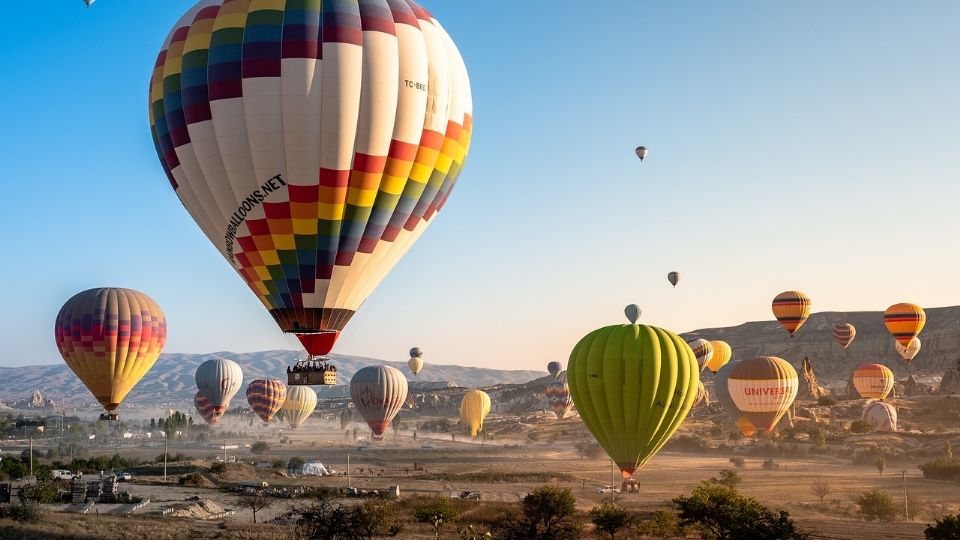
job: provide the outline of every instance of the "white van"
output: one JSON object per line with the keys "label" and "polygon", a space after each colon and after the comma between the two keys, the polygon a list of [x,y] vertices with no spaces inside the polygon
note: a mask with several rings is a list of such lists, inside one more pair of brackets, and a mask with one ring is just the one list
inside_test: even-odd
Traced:
{"label": "white van", "polygon": [[72,479],[75,475],[71,471],[67,470],[53,470],[52,473],[54,479],[68,480]]}

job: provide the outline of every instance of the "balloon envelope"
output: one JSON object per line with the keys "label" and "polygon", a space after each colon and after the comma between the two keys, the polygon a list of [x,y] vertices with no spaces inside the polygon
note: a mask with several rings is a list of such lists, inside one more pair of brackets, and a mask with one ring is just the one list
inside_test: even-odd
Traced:
{"label": "balloon envelope", "polygon": [[643,161],[645,157],[646,157],[648,153],[648,149],[644,146],[640,146],[635,149],[635,153],[640,160]]}
{"label": "balloon envelope", "polygon": [[713,354],[706,364],[707,368],[713,373],[717,373],[720,368],[728,363],[732,357],[732,350],[729,344],[724,341],[718,340],[710,341]]}
{"label": "balloon envelope", "polygon": [[897,431],[897,412],[894,406],[888,403],[880,401],[873,401],[864,408],[861,419],[871,425],[874,431],[880,431],[893,432]]}
{"label": "balloon envelope", "polygon": [[460,415],[461,423],[466,433],[473,437],[477,437],[482,432],[484,420],[491,410],[491,401],[490,397],[487,393],[477,389],[472,389],[465,393],[460,406]]}
{"label": "balloon envelope", "polygon": [[842,323],[838,324],[835,324],[833,330],[833,336],[835,341],[845,349],[850,345],[855,338],[856,334],[856,329],[852,324],[846,323]]}
{"label": "balloon envelope", "polygon": [[472,130],[472,98],[467,72],[458,49],[437,20],[411,0],[302,2],[202,0],[178,21],[164,42],[153,70],[149,95],[149,120],[157,153],[172,188],[200,228],[244,280],[284,332],[296,334],[311,355],[326,354],[356,310],[428,226],[447,201],[466,159]]}
{"label": "balloon envelope", "polygon": [[796,291],[786,291],[776,296],[772,303],[772,309],[776,318],[792,337],[797,330],[803,325],[809,316],[811,303],[810,298],[802,292]]}
{"label": "balloon envelope", "polygon": [[917,337],[913,337],[906,346],[901,345],[899,341],[895,341],[895,347],[897,351],[905,361],[910,362],[913,360],[920,351],[921,347],[921,340]]}
{"label": "balloon envelope", "polygon": [[558,380],[547,385],[545,389],[545,394],[547,398],[550,409],[554,412],[558,419],[562,419],[572,409],[573,403],[568,383],[564,380]]}
{"label": "balloon envelope", "polygon": [[688,342],[688,344],[694,352],[701,373],[706,368],[709,362],[714,356],[713,346],[710,341],[701,338]]}
{"label": "balloon envelope", "polygon": [[397,369],[387,366],[366,366],[357,371],[352,378],[350,384],[350,394],[354,404],[376,436],[382,436],[390,424],[392,420],[404,405],[408,391],[408,384],[404,375]]}
{"label": "balloon envelope", "polygon": [[195,379],[199,392],[203,394],[206,399],[218,412],[222,413],[228,405],[230,401],[242,386],[243,378],[242,370],[238,364],[228,359],[216,358],[204,362],[197,368]]}
{"label": "balloon envelope", "polygon": [[756,432],[756,428],[750,420],[738,409],[731,396],[729,391],[728,378],[730,370],[734,363],[727,363],[716,372],[713,389],[714,397],[737,427],[744,436],[751,436]]}
{"label": "balloon envelope", "polygon": [[315,391],[308,386],[297,385],[289,387],[286,397],[281,408],[284,414],[284,418],[288,421],[290,427],[295,429],[308,419],[315,409],[317,404],[317,396]]}
{"label": "balloon envelope", "polygon": [[556,378],[560,373],[562,371],[562,367],[560,363],[556,361],[552,361],[547,364],[547,370],[550,375]]}
{"label": "balloon envelope", "polygon": [[667,277],[672,286],[676,287],[679,281],[679,273],[675,271],[670,271],[672,272],[669,272]]}
{"label": "balloon envelope", "polygon": [[743,360],[732,365],[728,374],[727,387],[736,406],[758,430],[772,431],[781,418],[786,412],[797,396],[799,383],[797,373],[791,365],[781,358],[770,356],[760,356]]}
{"label": "balloon envelope", "polygon": [[915,304],[905,303],[901,303],[890,306],[884,313],[884,322],[887,329],[902,346],[908,346],[911,340],[920,333],[925,324],[926,318],[925,311],[919,306]]}
{"label": "balloon envelope", "polygon": [[862,398],[885,399],[893,388],[895,380],[892,371],[888,368],[879,364],[869,364],[861,364],[853,373],[853,383],[859,394]]}
{"label": "balloon envelope", "polygon": [[97,288],[81,292],[69,299],[60,310],[56,319],[54,333],[57,346],[65,362],[107,411],[114,411],[129,392],[154,365],[166,341],[167,329],[164,315],[158,304],[145,294],[131,289],[115,288]]}
{"label": "balloon envelope", "polygon": [[699,381],[693,406],[694,408],[709,405],[709,394],[704,385],[702,381]]}
{"label": "balloon envelope", "polygon": [[422,370],[424,363],[423,359],[420,357],[411,357],[408,361],[408,367],[415,376]]}
{"label": "balloon envelope", "polygon": [[223,415],[223,411],[219,412],[214,407],[206,398],[202,393],[198,391],[195,396],[194,403],[196,409],[202,418],[208,425],[213,426],[219,422]]}
{"label": "balloon envelope", "polygon": [[696,397],[699,371],[692,349],[678,336],[667,330],[647,325],[627,324],[610,326],[593,331],[580,340],[571,353],[567,366],[567,377],[574,402],[582,419],[595,438],[620,469],[626,479],[655,455],[677,429],[689,412]]}
{"label": "balloon envelope", "polygon": [[410,353],[409,353],[411,358],[418,358],[422,357],[423,353],[423,351],[418,347],[414,347],[410,349]]}
{"label": "balloon envelope", "polygon": [[250,382],[246,390],[246,394],[247,400],[253,410],[265,423],[269,423],[273,417],[280,409],[286,398],[287,389],[281,380],[273,379],[259,379]]}

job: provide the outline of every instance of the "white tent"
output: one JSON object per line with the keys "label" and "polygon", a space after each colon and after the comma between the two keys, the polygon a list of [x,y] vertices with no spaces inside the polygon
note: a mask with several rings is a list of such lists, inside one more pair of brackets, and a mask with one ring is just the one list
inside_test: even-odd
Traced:
{"label": "white tent", "polygon": [[307,476],[323,476],[330,475],[330,473],[320,461],[305,461],[299,472],[300,475]]}

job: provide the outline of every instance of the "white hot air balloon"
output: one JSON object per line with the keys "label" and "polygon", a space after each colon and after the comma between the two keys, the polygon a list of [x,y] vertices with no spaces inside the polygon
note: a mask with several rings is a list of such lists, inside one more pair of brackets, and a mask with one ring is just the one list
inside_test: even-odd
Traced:
{"label": "white hot air balloon", "polygon": [[243,380],[242,368],[236,362],[222,358],[215,358],[203,362],[197,369],[195,377],[198,390],[207,400],[216,412],[221,414],[229,406],[229,402],[242,386]]}
{"label": "white hot air balloon", "polygon": [[387,366],[366,366],[357,371],[352,378],[350,384],[350,394],[354,404],[372,430],[375,436],[381,437],[406,400],[408,389],[408,383],[402,372],[397,369]]}
{"label": "white hot air balloon", "polygon": [[300,426],[304,421],[308,419],[315,409],[317,404],[317,396],[315,391],[308,386],[289,386],[287,393],[286,398],[281,408],[288,423],[294,429]]}

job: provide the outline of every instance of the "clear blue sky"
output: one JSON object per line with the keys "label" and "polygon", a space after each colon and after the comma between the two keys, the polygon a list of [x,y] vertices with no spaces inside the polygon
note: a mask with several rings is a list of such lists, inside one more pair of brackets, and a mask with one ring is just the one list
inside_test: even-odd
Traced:
{"label": "clear blue sky", "polygon": [[[960,257],[954,244],[960,229],[960,82],[957,2],[642,2],[524,1],[459,2],[423,0],[460,46],[472,79],[476,121],[471,153],[457,189],[437,221],[360,310],[336,351],[399,360],[413,344],[425,348],[428,362],[539,369],[550,359],[565,359],[574,343],[593,327],[622,321],[622,305],[637,301],[644,309],[643,321],[680,331],[770,318],[769,300],[782,289],[800,289],[812,296],[815,310],[876,310],[900,300],[932,306],[960,304]],[[147,85],[154,59],[168,30],[192,0],[101,0],[88,10],[78,0],[6,1],[0,27],[3,118],[0,146],[5,167],[0,223],[5,243],[0,279],[6,286],[0,320],[0,365],[59,363],[51,326],[61,304],[75,292],[97,286],[129,286],[149,294],[165,308],[170,330],[167,352],[295,348],[188,216],[167,183],[153,149],[147,118]],[[637,144],[650,146],[650,158],[641,165],[632,154]],[[664,274],[680,270],[681,286],[671,290]]]}

